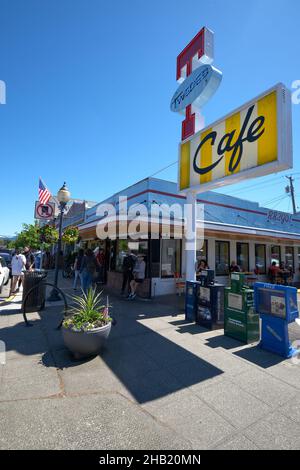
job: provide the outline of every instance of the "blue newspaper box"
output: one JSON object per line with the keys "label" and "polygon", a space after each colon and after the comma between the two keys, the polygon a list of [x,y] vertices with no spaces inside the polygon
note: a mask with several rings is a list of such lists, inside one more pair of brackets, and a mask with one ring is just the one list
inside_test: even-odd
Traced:
{"label": "blue newspaper box", "polygon": [[297,294],[297,289],[293,287],[266,283],[254,283],[254,303],[256,312],[259,313],[262,322],[261,327],[261,340],[260,345],[262,348],[287,358],[292,356],[298,352],[292,347],[290,343],[288,329],[288,324],[294,322],[298,317]]}
{"label": "blue newspaper box", "polygon": [[198,291],[200,284],[198,281],[187,281],[186,284],[185,305],[185,319],[189,321],[196,321],[197,308],[198,296]]}

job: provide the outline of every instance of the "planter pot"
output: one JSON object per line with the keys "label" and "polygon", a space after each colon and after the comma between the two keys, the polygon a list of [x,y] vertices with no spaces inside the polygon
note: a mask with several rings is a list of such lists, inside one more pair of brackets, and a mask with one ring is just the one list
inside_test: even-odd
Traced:
{"label": "planter pot", "polygon": [[102,327],[87,331],[74,331],[68,328],[62,327],[62,332],[65,345],[73,354],[76,359],[92,356],[99,354],[107,339],[109,335],[111,328],[111,321],[108,324]]}

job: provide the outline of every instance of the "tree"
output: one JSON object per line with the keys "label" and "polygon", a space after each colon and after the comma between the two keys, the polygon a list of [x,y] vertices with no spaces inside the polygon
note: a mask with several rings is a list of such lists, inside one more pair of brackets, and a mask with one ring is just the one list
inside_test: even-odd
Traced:
{"label": "tree", "polygon": [[39,228],[37,224],[24,224],[22,225],[23,229],[17,236],[13,243],[15,248],[23,248],[27,246],[33,249],[39,249],[40,247],[40,239]]}

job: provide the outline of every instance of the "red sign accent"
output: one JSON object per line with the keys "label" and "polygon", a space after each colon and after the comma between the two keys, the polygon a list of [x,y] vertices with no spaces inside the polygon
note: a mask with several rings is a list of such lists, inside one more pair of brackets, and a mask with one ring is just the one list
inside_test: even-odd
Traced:
{"label": "red sign accent", "polygon": [[[198,54],[198,60],[204,55],[204,42],[205,28],[202,28],[199,32],[183,50],[177,57],[177,68],[176,79],[179,80],[181,76],[182,69],[186,66],[186,76],[189,76],[192,72],[192,58]],[[190,104],[186,109],[186,119],[182,123],[182,141],[191,136],[195,133],[195,114],[192,113]]]}

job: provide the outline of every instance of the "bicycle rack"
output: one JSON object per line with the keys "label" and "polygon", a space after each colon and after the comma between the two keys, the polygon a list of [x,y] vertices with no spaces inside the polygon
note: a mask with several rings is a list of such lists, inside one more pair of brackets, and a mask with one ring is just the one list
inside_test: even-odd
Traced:
{"label": "bicycle rack", "polygon": [[[52,283],[48,282],[44,282],[44,279],[41,279],[39,283],[32,287],[27,293],[24,299],[23,305],[22,308],[22,312],[26,327],[33,326],[28,320],[26,314],[26,304],[29,296],[35,289],[39,288],[41,283],[43,282],[44,286],[49,286],[53,288],[58,291],[58,293],[62,296],[64,303],[64,318],[66,315],[67,310],[68,312],[68,305],[65,294],[64,295],[63,291]],[[62,321],[57,328],[59,329],[61,327],[62,323]]]}

